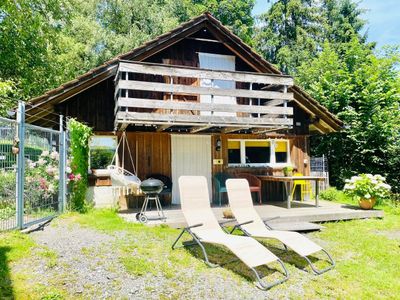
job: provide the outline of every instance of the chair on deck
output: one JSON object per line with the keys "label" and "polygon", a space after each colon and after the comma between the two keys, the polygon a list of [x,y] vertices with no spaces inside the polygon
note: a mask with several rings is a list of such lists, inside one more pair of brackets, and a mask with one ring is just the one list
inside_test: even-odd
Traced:
{"label": "chair on deck", "polygon": [[[306,260],[314,272],[318,275],[323,273],[331,269],[335,266],[335,263],[327,251],[306,237],[296,232],[274,230],[264,221],[260,217],[254,207],[252,201],[248,182],[243,179],[229,179],[226,184],[230,207],[236,219],[239,224],[234,226],[231,232],[232,234],[235,229],[241,230],[245,235],[260,238],[275,239],[283,243],[286,249],[288,247],[301,256]],[[328,257],[330,264],[331,265],[321,270],[316,268],[308,257],[310,255],[321,251],[324,252]]]}
{"label": "chair on deck", "polygon": [[236,174],[237,179],[238,178],[243,178],[247,180],[249,184],[251,193],[257,193],[259,203],[262,204],[262,198],[261,193],[262,183],[260,179],[256,176],[252,174],[246,173],[240,173]]}
{"label": "chair on deck", "polygon": [[[313,196],[312,191],[311,183],[309,181],[300,179],[298,180],[294,180],[293,183],[293,187],[291,195],[291,199],[293,200],[294,194],[298,186],[299,188],[300,186],[300,200],[303,201],[305,195],[310,195],[310,199]],[[298,176],[299,177],[304,175],[301,173],[294,173],[293,175],[294,177]]]}
{"label": "chair on deck", "polygon": [[225,183],[227,179],[231,178],[232,177],[228,174],[223,172],[219,172],[214,175],[214,183],[215,191],[218,203],[220,207],[222,203],[222,194],[227,192]]}
{"label": "chair on deck", "polygon": [[[249,237],[237,236],[228,234],[222,229],[215,216],[211,208],[206,177],[200,176],[180,176],[179,183],[180,198],[182,211],[188,225],[188,227],[184,228],[172,246],[174,250],[177,243],[184,233],[188,233],[194,240],[182,244],[186,246],[198,245],[201,249],[203,253],[205,262],[209,267],[216,267],[217,265],[210,263],[204,243],[221,245],[227,248],[240,260],[249,268],[253,271],[260,287],[265,290],[270,288],[287,280],[289,276],[287,270],[281,260],[275,255],[254,239]],[[264,283],[256,268],[260,266],[269,264],[273,262],[278,262],[282,267],[286,276],[271,283]],[[228,261],[223,264],[228,264]]]}

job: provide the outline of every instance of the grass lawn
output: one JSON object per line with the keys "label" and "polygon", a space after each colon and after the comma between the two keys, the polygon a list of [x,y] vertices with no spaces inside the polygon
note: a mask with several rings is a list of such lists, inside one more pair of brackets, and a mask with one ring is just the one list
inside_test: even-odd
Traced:
{"label": "grass lawn", "polygon": [[[115,212],[106,210],[94,210],[86,214],[67,214],[55,220],[51,226],[66,231],[72,226],[91,230],[105,236],[111,236],[116,239],[99,253],[105,257],[111,253],[116,265],[107,266],[110,272],[117,272],[113,268],[119,265],[134,282],[145,277],[147,297],[158,299],[217,298],[251,299],[258,297],[305,299],[338,298],[354,299],[397,298],[400,294],[400,216],[388,210],[384,219],[359,220],[324,224],[327,229],[307,235],[327,249],[333,256],[337,264],[335,269],[321,276],[312,275],[305,262],[291,251],[285,252],[280,244],[269,242],[264,244],[280,257],[288,267],[291,277],[287,282],[266,292],[258,290],[253,286],[251,273],[239,261],[220,268],[210,269],[202,261],[201,252],[197,248],[171,250],[170,246],[180,231],[166,227],[149,227],[125,222]],[[84,299],[100,297],[94,286],[85,287],[85,291],[78,294],[71,294],[67,284],[72,278],[67,275],[73,271],[72,262],[68,263],[48,245],[38,242],[37,237],[14,232],[0,233],[0,298],[33,299]],[[209,245],[208,247],[212,261],[220,264],[232,260],[233,256],[225,249]],[[93,259],[93,250],[89,246],[80,248],[80,255],[87,260]],[[41,273],[31,271],[37,264],[44,264],[44,269],[54,275],[41,278]],[[274,277],[280,274],[269,272],[267,276]],[[118,286],[120,278],[115,278],[116,290]],[[120,298],[112,295],[111,299]],[[308,272],[301,270],[305,267]]]}

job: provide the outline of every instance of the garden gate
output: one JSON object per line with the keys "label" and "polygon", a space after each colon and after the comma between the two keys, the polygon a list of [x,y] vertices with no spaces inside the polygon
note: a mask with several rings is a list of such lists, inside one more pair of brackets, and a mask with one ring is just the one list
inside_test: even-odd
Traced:
{"label": "garden gate", "polygon": [[41,127],[25,123],[25,108],[24,103],[20,102],[18,107],[16,120],[0,118],[0,230],[5,230],[17,228],[21,229],[37,223],[43,222],[52,218],[64,210],[66,203],[67,163],[66,152],[66,133],[64,129],[62,116],[60,116],[60,130]]}

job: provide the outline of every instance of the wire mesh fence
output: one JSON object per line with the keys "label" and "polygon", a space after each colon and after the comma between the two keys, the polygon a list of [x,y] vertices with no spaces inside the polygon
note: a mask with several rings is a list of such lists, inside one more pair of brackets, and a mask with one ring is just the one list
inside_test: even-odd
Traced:
{"label": "wire mesh fence", "polygon": [[[0,117],[0,231],[18,228],[22,228],[50,219],[63,210],[66,202],[66,141],[66,134],[63,130],[59,131],[24,123],[24,104],[20,102],[17,115],[17,120],[11,120]],[[62,117],[59,124],[63,124]]]}
{"label": "wire mesh fence", "polygon": [[25,129],[25,141],[24,145],[25,151],[25,157],[24,204],[24,210],[23,221],[25,226],[44,218],[48,218],[53,216],[58,213],[59,209],[60,188],[59,184],[60,174],[60,132],[54,130],[26,124]]}
{"label": "wire mesh fence", "polygon": [[16,157],[16,151],[14,145],[16,141],[15,139],[17,132],[17,125],[15,121],[2,118],[0,118],[0,230],[6,230],[15,228],[17,226],[16,219],[16,166],[17,162]]}

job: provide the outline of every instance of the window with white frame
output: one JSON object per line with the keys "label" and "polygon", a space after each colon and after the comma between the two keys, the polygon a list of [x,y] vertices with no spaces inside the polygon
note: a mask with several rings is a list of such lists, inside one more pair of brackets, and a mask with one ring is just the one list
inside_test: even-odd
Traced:
{"label": "window with white frame", "polygon": [[286,165],[290,163],[289,142],[288,140],[278,139],[228,139],[228,165],[231,166],[273,166]]}

